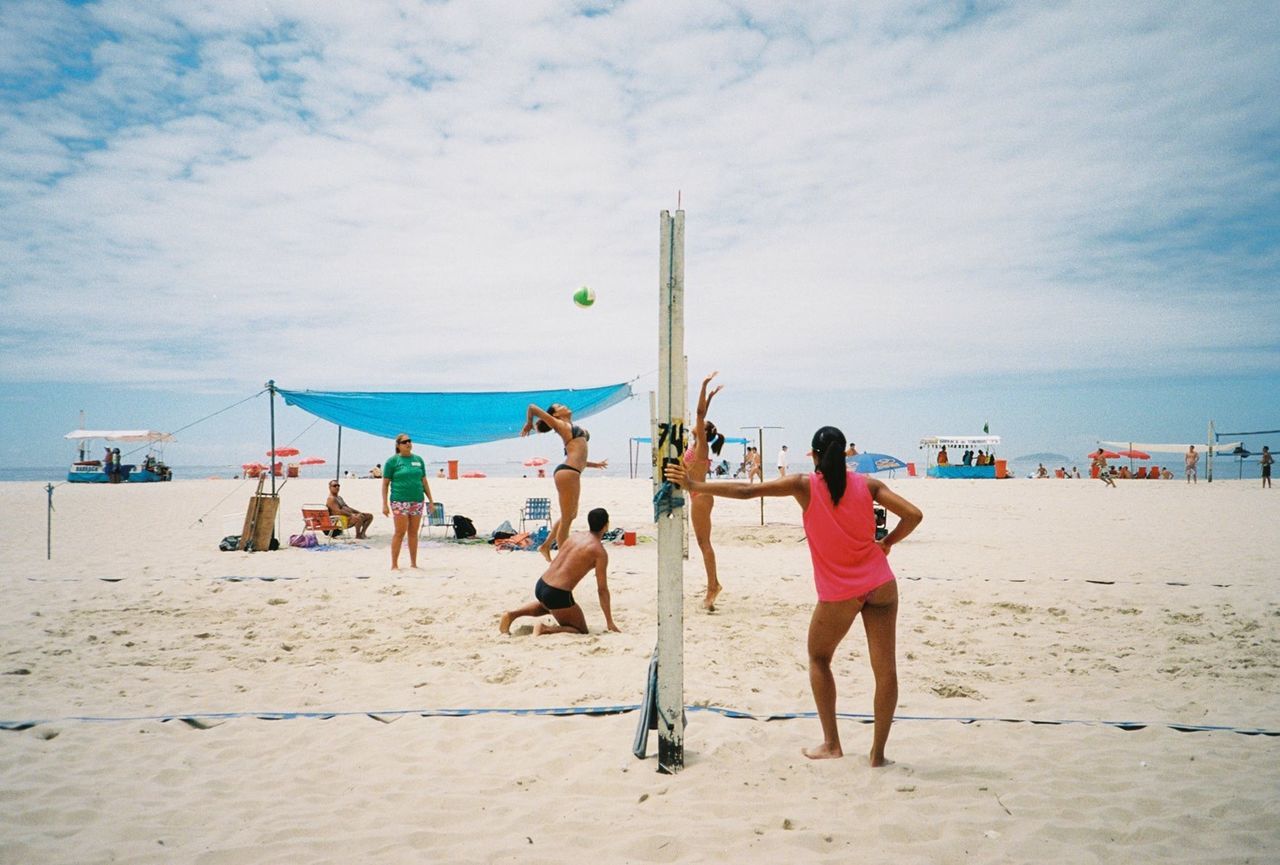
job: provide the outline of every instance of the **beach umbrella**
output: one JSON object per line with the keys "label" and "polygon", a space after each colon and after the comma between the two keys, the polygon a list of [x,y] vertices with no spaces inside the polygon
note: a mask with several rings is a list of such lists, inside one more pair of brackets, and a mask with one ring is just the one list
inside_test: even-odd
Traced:
{"label": "beach umbrella", "polygon": [[1137,450],[1123,450],[1116,452],[1116,457],[1143,460],[1147,460],[1151,458],[1148,453]]}
{"label": "beach umbrella", "polygon": [[273,456],[280,457],[284,457],[295,456],[299,454],[300,450],[296,448],[288,446],[276,447],[273,451],[268,451],[266,455],[269,457]]}
{"label": "beach umbrella", "polygon": [[896,457],[881,453],[860,453],[855,456],[846,458],[846,464],[856,472],[864,474],[869,474],[881,471],[889,471],[906,468],[906,463]]}
{"label": "beach umbrella", "polygon": [[523,465],[527,467],[538,467],[546,465],[551,461],[546,458],[538,457],[533,457],[524,461]]}
{"label": "beach umbrella", "polygon": [[313,457],[307,457],[299,461],[299,465],[303,466],[314,465],[323,465],[327,461],[323,458],[317,457],[311,456]]}
{"label": "beach umbrella", "polygon": [[[1106,459],[1117,459],[1121,457],[1121,454],[1110,450],[1103,450],[1101,456]],[[1097,455],[1095,451],[1086,455],[1086,459],[1092,459]]]}

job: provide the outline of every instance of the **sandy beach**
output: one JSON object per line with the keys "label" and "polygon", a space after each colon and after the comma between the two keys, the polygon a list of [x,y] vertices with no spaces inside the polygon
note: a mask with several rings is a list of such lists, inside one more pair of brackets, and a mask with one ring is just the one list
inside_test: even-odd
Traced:
{"label": "sandy beach", "polygon": [[[718,706],[762,716],[812,712],[803,642],[815,594],[797,506],[787,501],[751,502],[717,501],[714,536],[725,591],[715,614],[701,611],[702,566],[695,544],[685,568],[686,771],[667,777],[629,753],[639,715],[432,714],[439,710],[628,707],[639,702],[655,637],[655,549],[648,481],[586,478],[582,510],[601,505],[641,543],[610,548],[613,607],[622,634],[605,633],[589,577],[578,593],[594,631],[586,637],[531,637],[528,619],[508,638],[497,634],[498,612],[526,602],[544,563],[536,554],[424,539],[418,571],[389,572],[390,521],[380,515],[377,480],[346,480],[342,493],[353,506],[378,513],[367,543],[251,554],[216,549],[223,535],[237,533],[253,484],[227,480],[55,488],[51,560],[46,560],[45,488],[39,483],[0,484],[7,533],[0,543],[0,720],[19,728],[0,732],[0,863],[242,863],[670,861],[1115,862],[1280,862],[1280,608],[1276,587],[1280,498],[1251,481],[1124,483],[1112,490],[1095,481],[889,481],[925,511],[924,525],[891,556],[903,595],[897,640],[902,696],[884,770],[865,765],[871,731],[855,717],[842,722],[846,759],[812,763],[799,750],[820,740],[816,719],[743,720],[710,711]],[[448,512],[469,515],[483,535],[518,514],[525,497],[554,494],[547,479],[431,481]],[[861,629],[856,623],[836,664],[842,713],[869,714],[871,681]],[[281,489],[282,534],[301,530],[300,506],[325,499],[323,479],[297,479]]]}

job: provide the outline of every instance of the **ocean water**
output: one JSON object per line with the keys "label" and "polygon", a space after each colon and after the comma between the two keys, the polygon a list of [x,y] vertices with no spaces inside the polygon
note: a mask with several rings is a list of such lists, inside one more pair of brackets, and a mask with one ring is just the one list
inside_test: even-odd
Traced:
{"label": "ocean water", "polygon": [[[43,467],[0,467],[0,482],[47,482],[58,483],[66,481],[68,465]],[[220,478],[230,479],[242,475],[241,466],[217,465],[176,465],[172,467],[174,481]],[[487,477],[502,478],[537,477],[537,468],[524,467],[518,460],[499,463],[461,463],[460,472],[483,472]],[[302,467],[300,477],[316,479],[333,477],[333,466],[318,466]],[[620,465],[611,464],[606,470],[589,469],[592,474],[607,477],[628,477],[629,470],[625,461]],[[369,466],[362,463],[355,466],[359,477],[366,477]],[[646,479],[650,474],[646,464],[640,470]],[[551,464],[544,467],[548,477],[555,465]],[[436,466],[432,464],[433,471],[428,479],[434,479]]]}
{"label": "ocean water", "polygon": [[[51,482],[56,484],[66,481],[67,466],[43,467],[0,467],[0,482]],[[500,463],[462,463],[459,470],[463,473],[477,471],[494,478],[537,477],[537,469],[526,467],[514,460]],[[240,466],[216,465],[173,466],[174,481],[220,478],[230,479],[242,474]],[[1256,454],[1240,464],[1234,456],[1215,454],[1214,476],[1228,479],[1259,476],[1258,459]],[[1135,461],[1134,466],[1157,464],[1167,467],[1178,477],[1182,477],[1182,459],[1180,454],[1161,454],[1151,461]],[[1014,459],[1008,465],[1014,477],[1025,478],[1034,474],[1039,462]],[[590,469],[591,474],[606,477],[629,477],[629,467],[624,461],[621,465],[612,464],[605,470]],[[333,477],[332,466],[302,467],[301,477],[316,479]],[[1089,461],[1083,457],[1066,463],[1068,473],[1073,465],[1079,468],[1082,477],[1088,477]],[[891,476],[886,472],[878,476],[886,480],[906,478],[906,470],[899,470]],[[637,477],[648,479],[650,475],[648,464],[637,467]],[[358,463],[359,478],[367,477],[368,466]],[[1061,465],[1045,463],[1051,473]],[[1112,460],[1113,465],[1128,464],[1128,460]],[[553,465],[548,465],[543,468],[549,477]],[[1204,476],[1204,462],[1202,458],[1200,475]],[[923,472],[923,465],[917,462],[918,471]]]}

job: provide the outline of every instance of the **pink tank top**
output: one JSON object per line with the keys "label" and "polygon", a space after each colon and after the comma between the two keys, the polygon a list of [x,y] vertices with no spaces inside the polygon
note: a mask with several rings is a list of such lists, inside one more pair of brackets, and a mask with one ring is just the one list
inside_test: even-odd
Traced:
{"label": "pink tank top", "polygon": [[863,596],[895,578],[886,557],[875,541],[875,519],[872,499],[865,476],[851,472],[847,473],[848,482],[838,506],[833,505],[830,493],[821,474],[815,471],[809,475],[810,502],[802,517],[813,565],[815,584],[819,601],[841,601]]}

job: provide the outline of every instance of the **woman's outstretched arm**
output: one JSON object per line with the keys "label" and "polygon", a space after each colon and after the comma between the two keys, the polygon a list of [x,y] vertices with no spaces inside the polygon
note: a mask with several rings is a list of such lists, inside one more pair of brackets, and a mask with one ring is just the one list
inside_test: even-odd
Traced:
{"label": "woman's outstretched arm", "polygon": [[756,484],[736,482],[710,482],[693,480],[684,466],[677,463],[669,463],[664,470],[665,479],[687,490],[701,494],[709,494],[724,498],[747,499],[766,497],[794,497],[803,509],[807,507],[809,498],[808,475],[803,473],[790,475]]}
{"label": "woman's outstretched arm", "polygon": [[566,425],[564,421],[554,417],[535,404],[530,404],[527,409],[526,420],[521,432],[522,437],[530,435],[534,428],[535,418],[542,420],[549,426],[564,437],[563,429]]}
{"label": "woman's outstretched arm", "polygon": [[696,440],[694,448],[694,459],[704,461],[709,458],[707,437],[705,426],[706,417],[710,402],[723,387],[723,385],[718,385],[708,394],[708,385],[719,372],[714,371],[702,380],[696,412],[695,426]]}

